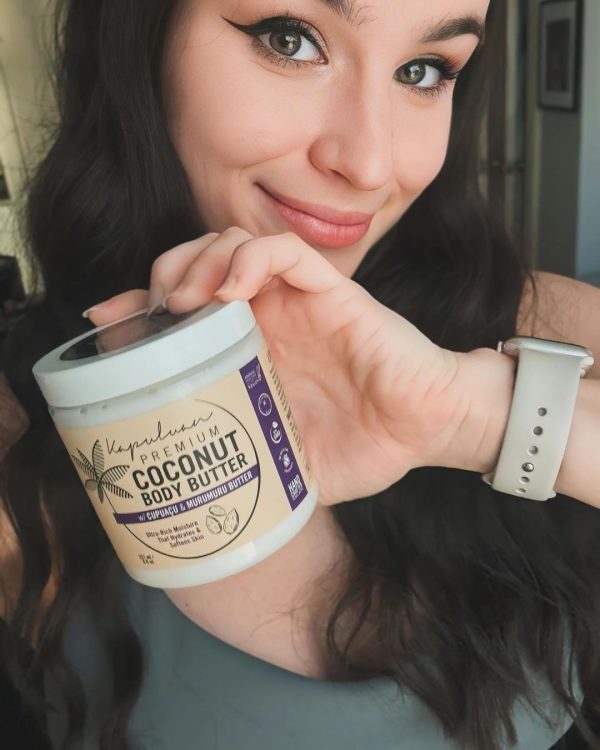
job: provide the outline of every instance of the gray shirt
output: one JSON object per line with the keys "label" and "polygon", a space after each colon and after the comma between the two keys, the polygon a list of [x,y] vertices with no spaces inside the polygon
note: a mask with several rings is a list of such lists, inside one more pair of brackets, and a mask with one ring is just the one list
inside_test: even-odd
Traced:
{"label": "gray shirt", "polygon": [[[131,735],[141,750],[320,750],[460,750],[458,745],[444,737],[438,721],[416,696],[400,689],[387,677],[352,683],[327,682],[311,679],[277,667],[219,640],[194,624],[173,605],[163,591],[142,586],[128,579],[130,616],[143,645],[146,661],[146,677],[130,723]],[[83,681],[90,704],[100,711],[108,693],[108,676],[90,617],[82,610],[72,620],[66,635],[66,650]],[[514,750],[546,750],[566,732],[572,721],[555,706],[548,684],[533,677],[535,686],[556,723],[552,729],[533,710],[517,701],[514,708],[514,719],[519,738]],[[93,712],[86,729],[85,750],[97,749],[96,717]],[[57,748],[62,732],[61,711],[48,721],[53,744]],[[47,681],[49,697],[53,697],[52,685]]]}

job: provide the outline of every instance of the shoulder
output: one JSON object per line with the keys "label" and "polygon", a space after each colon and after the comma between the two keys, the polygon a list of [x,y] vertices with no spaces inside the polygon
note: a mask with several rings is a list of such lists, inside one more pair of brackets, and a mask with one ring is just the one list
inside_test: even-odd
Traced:
{"label": "shoulder", "polygon": [[588,348],[594,353],[595,363],[588,377],[600,378],[600,289],[585,282],[557,274],[538,271],[533,273],[534,285],[528,280],[523,290],[517,321],[517,334],[532,336],[579,344]]}

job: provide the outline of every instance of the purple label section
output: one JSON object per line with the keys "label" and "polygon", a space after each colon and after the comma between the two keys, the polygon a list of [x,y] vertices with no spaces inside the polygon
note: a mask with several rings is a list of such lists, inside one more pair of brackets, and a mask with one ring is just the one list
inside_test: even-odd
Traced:
{"label": "purple label section", "polygon": [[114,513],[114,517],[117,523],[127,525],[153,522],[165,518],[176,516],[205,505],[227,495],[242,486],[258,478],[259,474],[259,465],[254,465],[243,473],[217,486],[189,498],[166,505],[132,513]]}
{"label": "purple label section", "polygon": [[261,365],[257,357],[239,370],[260,424],[281,481],[292,510],[298,507],[307,494],[306,488],[274,399]]}

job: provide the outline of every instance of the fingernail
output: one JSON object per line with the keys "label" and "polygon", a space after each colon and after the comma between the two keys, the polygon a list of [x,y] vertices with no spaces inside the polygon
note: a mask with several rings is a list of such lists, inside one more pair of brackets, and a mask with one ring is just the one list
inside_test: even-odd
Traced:
{"label": "fingernail", "polygon": [[89,319],[90,313],[94,312],[98,307],[99,306],[93,306],[81,312],[81,316],[86,319]]}
{"label": "fingernail", "polygon": [[147,317],[160,315],[164,314],[168,312],[167,307],[166,309],[162,303],[153,309],[147,309]]}
{"label": "fingernail", "polygon": [[163,301],[166,296],[164,289],[160,285],[156,285],[149,290],[148,303],[147,310],[148,308],[148,315],[155,313],[159,307],[163,305]]}
{"label": "fingernail", "polygon": [[238,285],[239,281],[239,276],[235,275],[227,277],[223,285],[215,291],[215,295],[224,295],[228,296],[232,294]]}
{"label": "fingernail", "polygon": [[153,309],[148,308],[148,313],[147,311],[148,316],[162,314],[170,312],[167,305],[167,301],[173,297],[175,293],[171,293],[166,296],[161,302],[158,306]]}

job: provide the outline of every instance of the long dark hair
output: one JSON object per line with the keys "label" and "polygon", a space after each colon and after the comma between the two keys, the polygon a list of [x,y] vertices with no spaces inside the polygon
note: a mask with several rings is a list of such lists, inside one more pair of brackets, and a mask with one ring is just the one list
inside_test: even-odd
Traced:
{"label": "long dark hair", "polygon": [[[63,694],[67,710],[65,747],[80,747],[87,708],[80,682],[62,654],[61,641],[69,616],[84,601],[91,608],[109,655],[113,680],[102,730],[101,748],[128,749],[127,722],[144,677],[141,646],[128,620],[119,587],[119,565],[53,427],[30,370],[35,360],[49,349],[86,329],[81,310],[121,290],[147,286],[151,263],[162,251],[203,233],[186,176],[167,133],[160,91],[160,69],[166,35],[178,2],[165,0],[78,0],[67,3],[60,18],[56,80],[59,119],[52,144],[29,189],[25,223],[28,242],[45,288],[11,332],[6,356],[8,381],[29,416],[29,430],[7,455],[0,494],[23,556],[18,599],[11,605],[2,637],[2,654],[17,689],[42,722],[50,709],[40,684],[41,674],[50,675]],[[354,554],[352,569],[321,638],[332,680],[354,680],[386,673],[429,705],[446,732],[466,748],[496,750],[504,738],[515,739],[510,712],[516,697],[526,697],[537,707],[523,667],[524,657],[547,677],[559,700],[588,733],[564,665],[575,666],[588,701],[600,704],[600,560],[597,555],[600,515],[589,507],[564,495],[547,504],[531,503],[495,493],[470,472],[431,467],[414,471],[384,493],[335,507],[332,511]],[[494,346],[514,333],[519,302],[531,270],[483,199],[478,186],[478,138],[493,40],[493,2],[488,21],[488,44],[477,52],[458,80],[448,158],[441,173],[388,234],[370,250],[354,277],[377,298],[410,320],[439,345],[458,351]],[[57,587],[49,598],[44,593],[52,574]],[[430,656],[431,670],[424,667],[423,656]]]}

